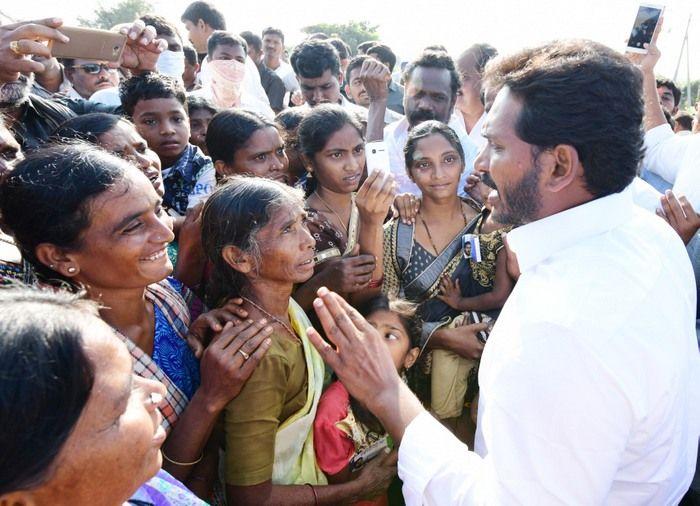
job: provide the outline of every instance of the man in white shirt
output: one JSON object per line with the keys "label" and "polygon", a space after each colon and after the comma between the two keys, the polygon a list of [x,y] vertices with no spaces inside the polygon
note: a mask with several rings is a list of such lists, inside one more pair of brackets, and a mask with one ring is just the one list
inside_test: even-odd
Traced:
{"label": "man in white shirt", "polygon": [[426,51],[420,57],[409,64],[404,72],[404,103],[405,117],[384,127],[383,123],[388,95],[387,84],[391,78],[387,68],[381,64],[377,66],[368,61],[363,64],[362,78],[370,98],[370,102],[367,135],[368,141],[384,140],[389,155],[390,169],[394,176],[399,193],[419,194],[419,189],[411,180],[406,170],[404,150],[409,130],[421,122],[428,120],[437,120],[447,124],[455,131],[463,147],[465,158],[465,167],[459,187],[463,189],[467,176],[471,173],[478,149],[465,130],[462,122],[458,115],[454,114],[454,108],[460,86],[460,80],[453,61],[446,53],[439,51]]}
{"label": "man in white shirt", "polygon": [[340,105],[349,112],[355,114],[364,120],[368,116],[365,108],[348,101],[340,92],[343,81],[339,56],[335,48],[325,40],[307,40],[298,45],[294,50],[290,58],[291,63],[301,87],[301,92],[305,100],[304,107],[314,107],[320,104],[328,103]]}
{"label": "man in white shirt", "polygon": [[269,27],[262,31],[263,51],[264,55],[263,64],[268,68],[274,71],[282,80],[288,93],[293,93],[299,89],[299,84],[291,65],[283,60],[282,57],[284,50],[284,34],[280,29]]}
{"label": "man in white shirt", "polygon": [[487,62],[497,55],[497,50],[488,44],[475,44],[464,51],[456,61],[461,80],[461,85],[456,104],[456,110],[460,113],[464,127],[470,138],[477,146],[479,150],[483,148],[487,140],[480,134],[486,115],[481,89],[482,85],[482,75]]}
{"label": "man in white shirt", "polygon": [[521,225],[508,234],[508,243],[517,258],[521,275],[492,332],[483,353],[479,375],[480,391],[477,438],[473,453],[430,416],[395,373],[382,336],[340,298],[322,288],[314,305],[333,348],[311,329],[308,335],[356,401],[370,408],[399,445],[398,466],[407,505],[496,504],[677,504],[687,489],[694,471],[700,425],[700,357],[694,329],[695,287],[688,257],[678,236],[662,220],[634,205],[629,188],[641,157],[642,135],[641,76],[622,56],[596,42],[553,42],[532,58],[528,67],[506,76],[483,129],[489,142],[475,163],[490,174],[498,190],[494,218]]}

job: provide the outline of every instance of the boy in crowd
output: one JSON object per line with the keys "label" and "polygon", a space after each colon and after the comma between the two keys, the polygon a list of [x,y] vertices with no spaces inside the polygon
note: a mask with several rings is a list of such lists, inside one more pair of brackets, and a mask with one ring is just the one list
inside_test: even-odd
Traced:
{"label": "boy in crowd", "polygon": [[190,144],[194,145],[200,148],[205,155],[209,156],[206,144],[206,136],[209,123],[218,110],[209,100],[204,97],[193,96],[191,95],[187,97],[187,104],[190,126]]}
{"label": "boy in crowd", "polygon": [[[210,158],[204,155],[198,147],[189,143],[190,130],[185,91],[183,85],[171,78],[155,73],[148,73],[128,79],[120,87],[120,97],[125,114],[131,117],[138,131],[160,158],[165,189],[164,202],[165,207],[174,211],[176,218],[185,216],[186,210],[205,200],[215,187],[215,172]],[[181,223],[182,219],[176,219],[176,227]]]}

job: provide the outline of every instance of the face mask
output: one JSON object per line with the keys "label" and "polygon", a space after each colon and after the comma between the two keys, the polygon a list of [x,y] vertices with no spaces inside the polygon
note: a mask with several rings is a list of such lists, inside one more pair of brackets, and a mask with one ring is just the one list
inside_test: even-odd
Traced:
{"label": "face mask", "polygon": [[159,55],[156,65],[156,70],[160,73],[182,82],[182,74],[184,73],[185,67],[184,53],[166,50]]}
{"label": "face mask", "polygon": [[240,105],[241,88],[245,72],[245,65],[235,60],[217,60],[208,62],[201,75],[203,87],[208,87],[211,91],[212,98],[216,106],[220,108],[225,108],[236,107]]}

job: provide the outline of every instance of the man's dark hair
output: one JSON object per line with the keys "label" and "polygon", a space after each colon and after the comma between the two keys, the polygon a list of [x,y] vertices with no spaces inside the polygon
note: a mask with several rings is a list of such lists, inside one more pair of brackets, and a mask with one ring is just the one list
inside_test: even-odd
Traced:
{"label": "man's dark hair", "polygon": [[376,44],[367,49],[366,54],[376,57],[378,60],[388,67],[390,72],[393,72],[397,59],[395,54],[388,45],[380,44]]}
{"label": "man's dark hair", "polygon": [[329,40],[330,36],[323,32],[316,32],[308,35],[306,40]]}
{"label": "man's dark hair", "polygon": [[198,55],[194,47],[190,45],[184,45],[183,50],[186,62],[192,66],[198,65],[199,61]]}
{"label": "man's dark hair", "polygon": [[273,27],[267,27],[262,31],[262,35],[263,39],[266,35],[274,35],[279,36],[281,40],[284,45],[285,37],[284,39],[284,34],[281,29]]}
{"label": "man's dark hair", "polygon": [[675,115],[674,119],[677,125],[680,125],[682,130],[692,131],[693,116],[687,113],[682,112]]}
{"label": "man's dark hair", "polygon": [[174,24],[163,17],[155,14],[146,14],[138,18],[146,24],[154,27],[158,36],[169,36],[178,38],[182,43],[182,38],[177,28]]}
{"label": "man's dark hair", "polygon": [[351,54],[351,51],[349,47],[344,41],[339,38],[330,38],[326,40],[335,48],[338,53],[339,57],[341,60],[350,58]]}
{"label": "man's dark hair", "polygon": [[486,64],[492,59],[498,55],[497,50],[491,45],[484,43],[479,43],[471,46],[462,53],[458,59],[458,61],[465,57],[468,54],[474,54],[475,66],[477,72],[482,76]]}
{"label": "man's dark hair", "polygon": [[446,52],[438,51],[424,51],[419,58],[409,63],[404,71],[403,82],[409,84],[413,71],[418,67],[444,69],[448,71],[450,75],[450,83],[452,98],[456,97],[458,91],[461,85],[461,80],[459,74],[456,69],[454,61]]}
{"label": "man's dark hair", "polygon": [[181,22],[189,21],[195,24],[201,19],[207,25],[216,30],[226,30],[226,23],[223,14],[211,3],[204,1],[195,1],[188,6],[181,17]]}
{"label": "man's dark hair", "polygon": [[231,46],[241,46],[243,49],[246,56],[247,54],[248,47],[245,40],[241,37],[233,33],[220,30],[215,30],[210,36],[207,41],[207,53],[211,59],[211,57],[218,46],[224,45]]}
{"label": "man's dark hair", "polygon": [[445,46],[440,44],[435,44],[427,46],[423,49],[424,53],[426,51],[435,51],[447,53],[447,50]]}
{"label": "man's dark hair", "polygon": [[186,95],[184,87],[180,82],[167,76],[154,72],[149,72],[141,75],[134,76],[120,84],[119,89],[119,93],[123,110],[127,116],[131,117],[138,101],[163,98],[174,98],[183,105],[183,107],[187,112]]}
{"label": "man's dark hair", "polygon": [[674,100],[674,105],[676,108],[679,104],[681,99],[681,91],[678,87],[673,80],[668,79],[664,78],[656,78],[656,88],[664,87],[668,88],[672,92]]}
{"label": "man's dark hair", "polygon": [[340,71],[340,60],[336,50],[328,41],[311,40],[307,40],[296,46],[290,57],[290,63],[295,73],[299,76],[305,78],[319,78],[326,70],[330,70],[332,75],[337,76]]}
{"label": "man's dark hair", "polygon": [[642,157],[644,136],[642,126],[644,110],[641,72],[620,54],[601,44],[585,40],[555,42],[543,46],[535,53],[525,49],[531,56],[528,63],[504,76],[503,83],[523,105],[515,124],[515,131],[520,139],[536,147],[535,153],[561,145],[569,145],[574,147],[583,166],[586,187],[596,198],[622,191],[636,175]]}
{"label": "man's dark hair", "polygon": [[345,83],[348,84],[350,83],[350,78],[351,72],[357,68],[361,68],[364,62],[365,61],[371,58],[371,57],[365,54],[361,54],[354,57],[350,60],[346,69],[345,78]]}
{"label": "man's dark hair", "polygon": [[246,41],[248,47],[251,48],[251,47],[257,52],[262,52],[262,41],[261,37],[257,35],[250,31],[245,31],[240,33],[240,37]]}
{"label": "man's dark hair", "polygon": [[373,40],[368,40],[370,41],[365,41],[357,45],[357,50],[358,54],[367,54],[367,50],[371,47],[375,45],[380,44],[379,41]]}

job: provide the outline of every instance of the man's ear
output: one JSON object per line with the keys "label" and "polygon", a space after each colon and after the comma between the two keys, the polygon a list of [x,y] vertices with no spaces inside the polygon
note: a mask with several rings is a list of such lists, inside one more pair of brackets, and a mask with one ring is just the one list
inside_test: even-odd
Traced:
{"label": "man's ear", "polygon": [[346,96],[347,96],[349,100],[354,102],[350,93],[350,88],[348,84],[345,84],[343,87]]}
{"label": "man's ear", "polygon": [[403,364],[404,369],[407,370],[411,368],[415,363],[420,353],[420,347],[412,347],[408,352],[404,359]]}
{"label": "man's ear", "polygon": [[340,86],[342,87],[344,84],[344,76],[342,72],[338,74],[337,78]]}
{"label": "man's ear", "polygon": [[65,250],[51,243],[41,243],[35,247],[35,255],[38,261],[42,264],[66,278],[70,278],[74,277],[80,273],[80,266],[75,257]]}
{"label": "man's ear", "polygon": [[578,177],[583,175],[583,170],[576,150],[573,146],[565,144],[560,144],[549,150],[540,154],[540,158],[539,163],[544,164],[543,168],[546,176],[545,188],[554,193],[559,192],[568,188],[576,181]]}
{"label": "man's ear", "polygon": [[243,274],[247,274],[253,270],[254,265],[252,256],[244,252],[236,246],[232,245],[228,245],[223,248],[221,254],[225,262],[233,269]]}

